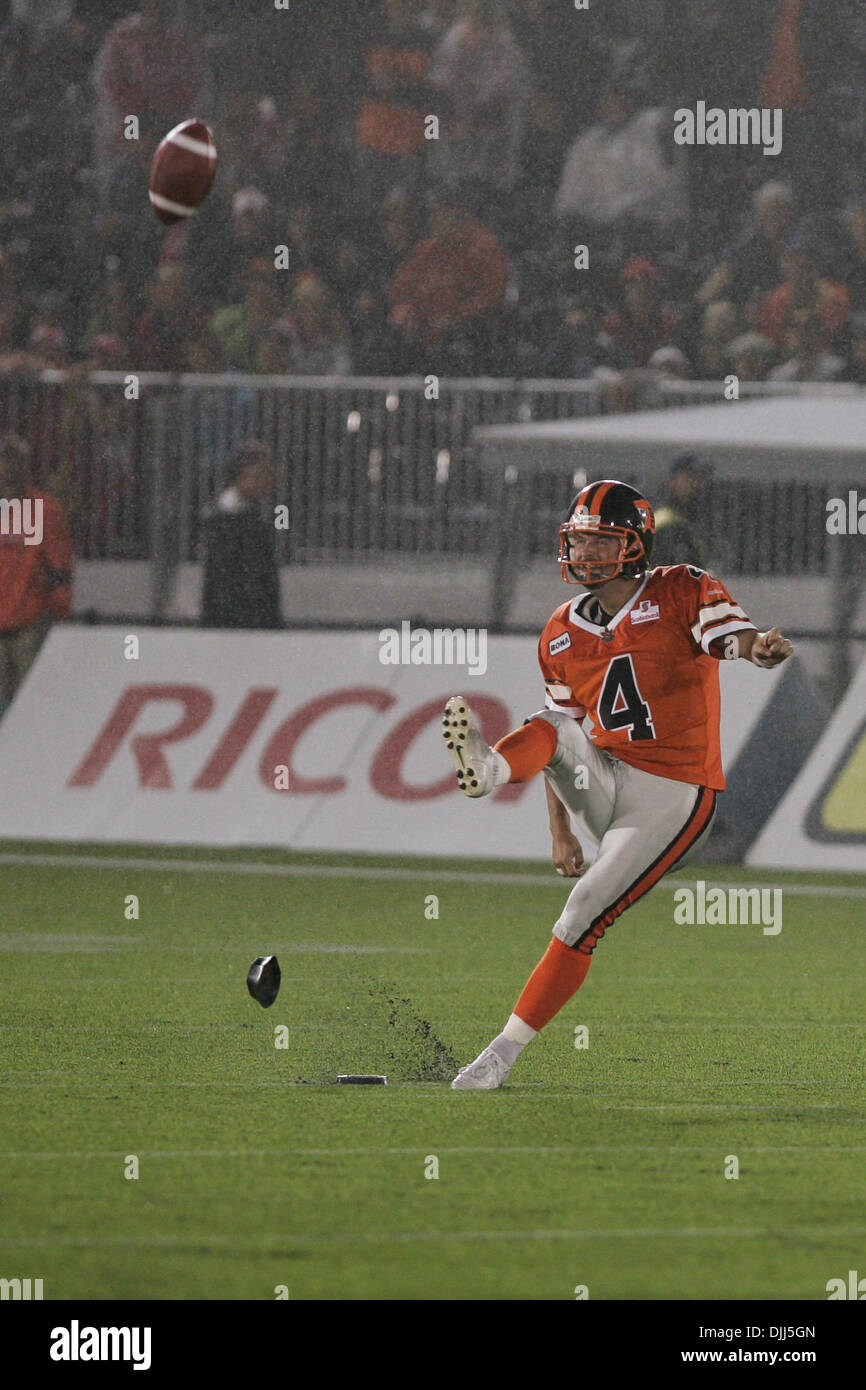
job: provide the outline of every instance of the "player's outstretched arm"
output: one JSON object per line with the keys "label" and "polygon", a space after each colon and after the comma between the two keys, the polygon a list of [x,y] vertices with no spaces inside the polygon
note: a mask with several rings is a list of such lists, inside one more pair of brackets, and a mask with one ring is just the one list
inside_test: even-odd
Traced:
{"label": "player's outstretched arm", "polygon": [[793,652],[793,646],[790,640],[784,637],[777,627],[762,633],[751,630],[739,632],[739,656],[746,659],[763,668],[773,668],[789,657]]}
{"label": "player's outstretched arm", "polygon": [[562,876],[575,877],[581,876],[585,871],[582,848],[579,841],[571,830],[570,818],[567,810],[549,783],[545,779],[545,787],[552,840],[552,860],[557,872]]}

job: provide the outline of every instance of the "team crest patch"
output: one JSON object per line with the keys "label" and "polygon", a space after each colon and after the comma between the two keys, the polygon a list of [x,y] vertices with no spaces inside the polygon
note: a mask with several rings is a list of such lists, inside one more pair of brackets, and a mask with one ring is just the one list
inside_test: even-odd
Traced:
{"label": "team crest patch", "polygon": [[548,647],[549,655],[553,656],[566,649],[571,646],[571,638],[568,633],[564,633],[549,642]]}
{"label": "team crest patch", "polygon": [[643,599],[638,606],[631,611],[631,619],[632,623],[639,623],[658,619],[660,614],[658,605],[653,604],[649,599]]}

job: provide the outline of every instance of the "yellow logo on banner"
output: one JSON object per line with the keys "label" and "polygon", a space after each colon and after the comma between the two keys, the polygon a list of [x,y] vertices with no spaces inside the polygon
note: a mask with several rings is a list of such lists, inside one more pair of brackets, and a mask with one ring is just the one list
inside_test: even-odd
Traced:
{"label": "yellow logo on banner", "polygon": [[820,823],[827,832],[866,838],[866,725],[864,725],[852,747],[849,755],[841,765],[829,786],[820,807]]}

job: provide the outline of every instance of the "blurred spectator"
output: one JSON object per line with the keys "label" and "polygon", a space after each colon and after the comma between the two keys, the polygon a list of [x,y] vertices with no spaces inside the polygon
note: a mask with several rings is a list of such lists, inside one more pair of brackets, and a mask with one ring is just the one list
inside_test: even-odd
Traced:
{"label": "blurred spectator", "polygon": [[846,287],[821,276],[819,269],[820,248],[812,237],[798,232],[787,242],[781,260],[784,281],[762,300],[757,311],[756,327],[772,340],[777,349],[781,349],[787,324],[796,314],[814,317],[821,325],[821,345],[829,350],[838,338],[847,319],[849,310],[849,296]]}
{"label": "blurred spectator", "polygon": [[40,34],[47,34],[68,24],[73,15],[76,0],[12,0],[11,8],[13,20],[18,21]]}
{"label": "blurred spectator", "polygon": [[91,346],[91,355],[67,376],[63,397],[63,427],[65,448],[54,456],[48,487],[66,511],[77,552],[88,558],[139,554],[134,542],[138,485],[135,466],[134,429],[123,393],[114,386],[95,385],[88,376],[90,371],[121,370],[129,363],[128,350],[109,334],[98,336]]}
{"label": "blurred spectator", "polygon": [[[276,244],[286,243],[285,235],[278,231],[279,218],[263,191],[248,184],[229,194],[222,182],[209,200],[206,214],[191,219],[184,230],[186,234],[182,255],[189,272],[194,293],[201,302],[213,311],[244,295],[246,269],[251,261],[266,261],[273,267]],[[290,245],[290,270],[295,268]]]}
{"label": "blurred spectator", "polygon": [[289,250],[289,270],[293,277],[309,273],[322,274],[335,257],[335,246],[322,229],[321,209],[310,198],[290,201],[287,209],[285,222],[287,235],[284,241]]}
{"label": "blurred spectator", "polygon": [[568,296],[564,301],[546,335],[546,348],[539,365],[540,374],[544,376],[584,380],[592,377],[597,368],[610,364],[610,355],[599,342],[600,315],[597,306],[580,296]]}
{"label": "blurred spectator", "polygon": [[57,369],[65,367],[68,362],[68,338],[62,327],[50,321],[37,320],[32,329],[28,341],[28,350],[31,371],[39,371],[53,368]]}
{"label": "blurred spectator", "polygon": [[855,311],[866,311],[866,195],[851,199],[846,208],[842,220],[846,236],[840,278],[849,290],[851,309]]}
{"label": "blurred spectator", "polygon": [[[65,86],[76,77],[71,60],[73,52],[71,12],[61,22],[40,22],[41,16],[33,12],[25,19],[19,11],[0,31],[0,117],[3,121],[3,139],[0,154],[6,177],[29,179],[38,160],[56,157],[58,143],[68,132],[58,133],[50,122],[56,121]],[[12,165],[31,141],[30,157],[16,170]]]}
{"label": "blurred spectator", "polygon": [[560,178],[565,155],[575,131],[588,125],[597,106],[599,86],[609,69],[609,58],[597,38],[596,28],[588,13],[576,17],[571,6],[561,4],[559,0],[510,0],[510,24],[534,78],[528,93],[525,173],[525,185],[550,205]]}
{"label": "blurred spectator", "polygon": [[388,320],[388,306],[384,296],[377,291],[366,290],[361,292],[351,304],[348,315],[353,370],[360,375],[390,375],[399,373],[405,365],[397,332]]}
{"label": "blurred spectator", "polygon": [[[338,236],[331,252],[328,284],[332,287],[342,312],[347,315],[355,298],[371,285],[380,281],[379,267],[372,257],[361,232],[356,233],[353,228]],[[312,267],[305,273],[317,275]]]}
{"label": "blurred spectator", "polygon": [[378,210],[377,227],[374,236],[373,257],[380,283],[387,283],[418,241],[419,233],[416,205],[400,190],[395,190],[386,196]]}
{"label": "blurred spectator", "polygon": [[866,386],[866,312],[861,311],[851,315],[849,322],[849,341],[845,377],[849,380],[862,386]]}
{"label": "blurred spectator", "polygon": [[658,392],[654,380],[648,372],[640,370],[617,370],[603,365],[593,373],[593,379],[597,387],[603,413],[629,413],[658,406]]}
{"label": "blurred spectator", "polygon": [[369,207],[378,204],[386,192],[397,186],[414,191],[425,146],[425,118],[432,110],[433,93],[427,81],[432,41],[416,18],[414,0],[382,0],[381,14],[373,20],[363,54],[365,84],[356,129],[359,156],[358,169],[358,195]]}
{"label": "blurred spectator", "polygon": [[270,201],[279,200],[285,185],[287,163],[289,155],[289,134],[288,123],[279,117],[276,103],[272,97],[265,96],[256,101],[245,132],[245,154],[244,169],[249,172],[249,181],[264,192]]}
{"label": "blurred spectator", "polygon": [[749,331],[738,335],[727,346],[727,357],[731,365],[731,370],[741,382],[763,381],[774,360],[775,352],[773,341],[764,334],[754,331]]}
{"label": "blurred spectator", "polygon": [[270,204],[266,195],[259,189],[253,186],[245,186],[235,193],[232,200],[232,230],[235,256],[242,259],[251,259],[271,249]]}
{"label": "blurred spectator", "polygon": [[784,333],[783,350],[788,355],[787,360],[772,368],[766,378],[771,381],[826,382],[838,379],[842,374],[844,363],[841,357],[828,352],[822,347],[823,335],[822,325],[817,318],[807,313],[800,313],[795,315],[788,323]]}
{"label": "blurred spectator", "polygon": [[674,309],[662,301],[662,275],[658,265],[647,259],[636,259],[624,267],[621,277],[622,306],[607,316],[602,325],[603,341],[613,346],[617,364],[626,367],[646,367],[653,353],[660,347],[671,345],[678,329],[678,316]]}
{"label": "blurred spectator", "polygon": [[201,336],[187,339],[183,348],[183,372],[205,375],[223,373],[226,365],[223,358],[221,345],[209,327]]}
{"label": "blurred spectator", "polygon": [[277,629],[283,626],[280,608],[279,574],[276,557],[274,525],[263,519],[262,505],[274,490],[275,474],[271,452],[262,442],[251,440],[239,445],[232,456],[228,485],[205,514],[204,535],[205,552],[201,622],[204,627]]}
{"label": "blurred spectator", "polygon": [[388,289],[391,311],[390,320],[406,342],[420,350],[430,368],[429,353],[440,348],[459,325],[475,325],[481,332],[486,318],[502,303],[508,278],[508,261],[495,235],[471,214],[457,194],[443,193],[434,209],[430,236],[418,244],[398,269]]}
{"label": "blurred spectator", "polygon": [[24,311],[18,288],[16,271],[11,259],[0,250],[0,358],[17,349],[20,345],[24,327]]}
{"label": "blurred spectator", "polygon": [[484,199],[502,209],[503,197],[514,189],[518,180],[530,76],[523,56],[503,15],[500,0],[464,0],[459,19],[447,32],[434,53],[429,78],[438,95],[433,111],[440,116],[439,140],[429,142],[428,160],[434,177],[450,187],[474,185],[484,191]]}
{"label": "blurred spectator", "polygon": [[247,266],[243,301],[218,310],[212,319],[210,327],[227,367],[244,372],[255,371],[259,344],[266,333],[281,315],[282,309],[278,279],[280,272],[276,271],[272,263],[264,260],[253,260]]}
{"label": "blurred spectator", "polygon": [[296,283],[291,294],[287,326],[291,352],[291,370],[294,374],[317,376],[349,374],[351,367],[345,326],[333,293],[323,282],[313,275],[304,275]]}
{"label": "blurred spectator", "polygon": [[289,325],[284,319],[274,323],[265,330],[256,348],[255,371],[259,374],[289,376],[294,372],[293,336]]}
{"label": "blurred spectator", "polygon": [[[341,84],[337,91],[317,83],[315,75],[305,67],[294,75],[287,102],[287,159],[282,187],[293,190],[293,197],[310,199],[322,205],[330,216],[337,218],[355,196],[354,164],[356,155],[340,103],[352,96],[352,85],[345,80],[353,70],[353,62],[361,66],[360,54],[355,58],[351,46],[348,51],[333,54],[333,61],[342,71],[338,74]],[[356,38],[360,44],[363,32],[359,30]]]}
{"label": "blurred spectator", "polygon": [[184,227],[167,229],[143,202],[147,190],[149,168],[157,141],[144,135],[140,140],[127,142],[123,157],[115,160],[103,186],[100,210],[94,214],[91,207],[89,258],[91,279],[106,276],[123,280],[132,313],[138,317],[146,306],[146,289],[164,252],[167,238],[185,233]]}
{"label": "blurred spectator", "polygon": [[599,122],[577,137],[567,156],[555,200],[555,213],[581,231],[620,226],[631,245],[637,238],[668,233],[684,224],[688,211],[684,162],[672,139],[668,115],[663,108],[639,108],[637,93],[619,82],[606,87],[599,101]]}
{"label": "blurred spectator", "polygon": [[[693,108],[699,98],[723,108],[746,108],[756,105],[761,62],[755,55],[762,36],[761,16],[766,12],[770,0],[725,0],[725,4],[695,4],[693,0],[661,0],[651,4],[629,0],[633,28],[641,40],[632,61],[635,75],[647,93],[648,102],[668,109]],[[693,146],[684,151],[690,218],[678,248],[688,256],[689,269],[703,276],[733,236],[740,220],[745,191],[752,188],[755,175],[766,178],[768,161],[747,146]],[[603,21],[612,32],[621,24],[622,6],[618,4],[603,6]],[[634,11],[649,11],[645,28],[635,23]]]}
{"label": "blurred spectator", "polygon": [[729,371],[728,346],[737,333],[740,324],[736,306],[728,300],[716,300],[707,304],[704,310],[699,343],[699,375],[702,380],[711,380],[723,377]]}
{"label": "blurred spectator", "polygon": [[188,272],[182,263],[175,262],[160,266],[150,286],[148,307],[135,325],[132,338],[132,367],[139,371],[178,372],[184,370],[185,344],[192,338],[203,335],[207,330],[207,316],[193,295]]}
{"label": "blurred spectator", "polygon": [[83,347],[86,353],[96,337],[110,335],[125,346],[127,363],[130,359],[128,346],[132,338],[133,316],[126,284],[115,265],[110,265],[106,270],[98,295],[92,307],[92,311],[83,338]]}
{"label": "blurred spectator", "polygon": [[459,0],[426,0],[422,0],[419,22],[425,31],[435,37],[441,37],[455,21]]}
{"label": "blurred spectator", "polygon": [[[32,383],[27,389],[25,416],[32,480],[41,487],[68,445],[62,387],[59,383],[46,383],[36,389]],[[56,296],[48,294],[40,296],[28,327],[23,348],[19,352],[8,354],[1,364],[7,373],[33,378],[48,370],[61,370],[69,364],[69,342]],[[4,395],[0,399],[0,428],[16,432],[23,427],[19,408],[15,409],[15,396]]]}
{"label": "blurred spectator", "polygon": [[719,265],[699,288],[696,297],[700,305],[721,299],[729,299],[741,305],[757,291],[766,293],[778,283],[779,257],[790,234],[793,212],[793,194],[790,185],[779,182],[766,182],[755,192],[753,199],[753,214],[750,223],[729,248]]}
{"label": "blurred spectator", "polygon": [[[641,80],[651,87],[657,81],[654,69],[657,41],[670,45],[674,36],[664,30],[669,27],[668,5],[665,0],[617,0],[616,7],[592,5],[590,0],[589,10],[579,18],[582,25],[588,22],[598,48],[609,64],[632,74],[641,74]],[[653,65],[653,69],[645,71],[648,63]]]}
{"label": "blurred spectator", "polygon": [[91,371],[121,371],[129,359],[129,349],[125,342],[112,333],[101,333],[93,337],[89,345],[89,355],[82,365]]}
{"label": "blurred spectator", "polygon": [[35,659],[53,621],[70,616],[73,556],[70,538],[63,512],[56,499],[37,488],[32,477],[29,446],[19,436],[7,435],[0,438],[0,496],[7,501],[29,502],[32,509],[21,509],[21,520],[13,526],[13,512],[0,528],[0,707],[9,704]]}
{"label": "blurred spectator", "polygon": [[82,44],[83,27],[68,10],[18,7],[0,35],[0,183],[5,211],[14,205],[27,241],[27,277],[42,288],[65,289],[78,271],[74,225],[77,194],[90,154],[86,133],[86,83],[88,54]]}
{"label": "blurred spectator", "polygon": [[156,141],[197,108],[201,82],[200,46],[178,21],[176,0],[141,0],[139,12],[111,26],[95,59],[92,78],[96,97],[94,133],[100,187],[105,187],[111,166],[131,144],[124,137],[124,118],[130,114],[138,117],[142,136]]}
{"label": "blurred spectator", "polygon": [[775,0],[757,8],[766,27],[762,56],[764,61],[760,90],[761,106],[783,110],[785,136],[780,159],[780,171],[797,179],[805,206],[820,207],[837,183],[842,144],[840,127],[851,104],[862,102],[862,66],[852,63],[853,71],[845,72],[852,44],[852,24],[862,24],[862,6],[858,14],[858,0],[838,0],[830,7],[821,0]]}
{"label": "blurred spectator", "polygon": [[652,354],[646,367],[658,377],[667,380],[688,380],[692,375],[690,364],[684,352],[676,346],[670,345],[656,349]]}
{"label": "blurred spectator", "polygon": [[337,239],[327,282],[333,286],[348,329],[353,369],[362,374],[387,374],[400,370],[401,362],[395,331],[388,323],[386,288],[400,264],[406,259],[418,240],[416,206],[401,189],[394,189],[382,200],[375,225],[354,219],[344,235]]}
{"label": "blurred spectator", "polygon": [[662,503],[655,511],[656,528],[652,558],[654,564],[662,566],[688,564],[701,568],[705,567],[703,546],[696,528],[706,512],[706,492],[711,470],[699,461],[696,455],[687,453],[677,457],[671,464]]}

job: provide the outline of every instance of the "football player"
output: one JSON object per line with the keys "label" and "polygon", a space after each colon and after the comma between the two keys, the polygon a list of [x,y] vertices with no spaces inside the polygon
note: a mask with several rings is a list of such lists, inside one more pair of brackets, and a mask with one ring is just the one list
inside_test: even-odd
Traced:
{"label": "football player", "polygon": [[[546,625],[539,642],[539,659],[546,690],[545,707],[490,748],[465,700],[459,695],[448,700],[442,728],[462,792],[471,797],[483,797],[507,782],[524,782],[544,772],[556,871],[577,881],[553,929],[553,940],[526,984],[502,1032],[452,1082],[453,1090],[493,1089],[502,1085],[519,1053],[572,997],[587,976],[595,947],[609,926],[707,838],[713,820],[718,792],[725,788],[720,752],[719,660],[742,658],[769,669],[792,655],[792,644],[775,628],[760,633],[718,578],[690,565],[650,568],[654,527],[653,508],[636,489],[612,479],[586,485],[575,497],[559,533],[561,577],[587,591],[559,606]],[[599,843],[596,859],[586,868],[580,841],[571,828],[571,817]]]}

